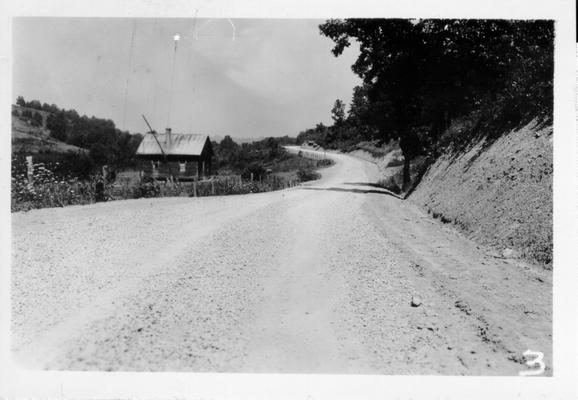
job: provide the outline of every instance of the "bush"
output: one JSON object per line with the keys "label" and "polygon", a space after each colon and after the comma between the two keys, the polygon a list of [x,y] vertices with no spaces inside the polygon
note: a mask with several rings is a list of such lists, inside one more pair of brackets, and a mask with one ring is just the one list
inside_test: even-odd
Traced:
{"label": "bush", "polygon": [[242,179],[251,179],[251,177],[254,179],[259,179],[263,177],[266,173],[266,171],[262,164],[258,163],[255,162],[250,164],[245,168],[241,174]]}
{"label": "bush", "polygon": [[148,178],[137,184],[115,184],[103,181],[101,176],[93,175],[88,179],[83,181],[73,178],[59,176],[43,165],[36,165],[32,181],[28,181],[25,163],[20,159],[15,158],[12,165],[11,206],[12,212],[25,211],[38,208],[57,207],[79,204],[89,204],[101,201],[162,197],[227,195],[257,193],[283,189],[294,186],[299,182],[295,179],[273,176],[267,176],[261,181],[256,180],[252,181],[242,180],[239,176],[225,177],[209,181],[189,182],[185,183],[173,182],[159,182]]}
{"label": "bush", "polygon": [[149,182],[145,183],[144,182],[133,188],[132,197],[136,199],[141,198],[150,198],[159,197],[161,192],[160,188],[158,184],[153,182],[154,183]]}
{"label": "bush", "polygon": [[91,176],[95,171],[96,166],[92,159],[88,154],[81,152],[67,152],[62,156],[58,165],[53,168],[56,173],[63,176],[69,176],[67,175],[75,176],[82,180],[90,179]]}
{"label": "bush", "polygon": [[303,182],[319,179],[320,178],[320,174],[315,171],[311,169],[302,169],[298,170],[297,175],[300,181]]}
{"label": "bush", "polygon": [[323,167],[327,167],[332,165],[335,163],[330,159],[320,159],[322,160],[317,160],[316,165],[316,166],[320,168]]}
{"label": "bush", "polygon": [[43,119],[41,114],[37,112],[33,112],[35,113],[32,116],[32,120],[31,122],[32,126],[37,127],[39,127],[43,125]]}
{"label": "bush", "polygon": [[[431,159],[424,156],[418,156],[411,161],[410,170],[411,182],[411,186],[405,194],[406,197],[412,192],[419,183],[431,163]],[[402,194],[403,180],[403,169],[399,165],[394,167],[389,167],[394,169],[392,173],[378,182],[378,185],[397,194]]]}
{"label": "bush", "polygon": [[76,178],[66,179],[58,176],[43,166],[38,166],[34,172],[32,182],[29,182],[25,173],[13,174],[11,185],[11,207],[12,211],[26,211],[31,209],[51,207],[60,207],[77,204],[87,204],[95,201],[95,194],[93,182],[80,182]]}

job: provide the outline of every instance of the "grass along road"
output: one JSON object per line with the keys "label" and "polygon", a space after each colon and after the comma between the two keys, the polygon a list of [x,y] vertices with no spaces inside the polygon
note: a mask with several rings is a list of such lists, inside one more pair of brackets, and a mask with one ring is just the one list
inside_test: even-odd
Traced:
{"label": "grass along road", "polygon": [[344,155],[330,154],[337,164],[321,171],[322,179],[293,189],[252,195],[194,198],[141,199],[13,214],[12,321],[14,358],[24,366],[47,369],[263,372],[377,373],[389,374],[516,374],[525,369],[523,352],[529,349],[545,353],[546,374],[552,374],[551,299],[551,274],[515,260],[500,259],[409,204],[367,184],[377,181],[376,165]]}

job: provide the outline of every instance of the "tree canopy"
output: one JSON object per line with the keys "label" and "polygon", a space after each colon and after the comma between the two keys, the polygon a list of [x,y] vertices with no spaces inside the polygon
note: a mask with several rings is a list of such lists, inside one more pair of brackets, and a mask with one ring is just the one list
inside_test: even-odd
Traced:
{"label": "tree canopy", "polygon": [[353,106],[354,112],[349,116],[362,115],[364,120],[376,128],[383,140],[397,139],[407,161],[427,148],[434,148],[440,133],[447,127],[451,120],[478,110],[485,110],[492,120],[512,126],[530,117],[552,118],[553,48],[554,26],[552,21],[476,20],[458,20],[430,19],[414,20],[392,19],[332,19],[319,26],[320,32],[335,43],[332,52],[337,57],[354,42],[359,45],[359,55],[351,69],[363,80],[368,102],[358,114],[358,105]]}
{"label": "tree canopy", "polygon": [[339,125],[343,123],[345,119],[345,105],[343,101],[339,99],[338,98],[335,102],[333,107],[331,111],[332,117],[333,120],[336,125]]}
{"label": "tree canopy", "polygon": [[[63,142],[87,149],[92,163],[96,166],[107,164],[119,168],[133,165],[135,152],[142,138],[140,134],[130,134],[117,128],[112,120],[85,116],[80,116],[76,110],[64,110],[53,104],[42,103],[38,100],[26,101],[22,96],[18,96],[16,104],[23,107],[47,112],[46,127],[50,132],[51,136]],[[32,122],[38,126],[42,124],[42,117],[38,112],[32,113],[29,109],[21,113],[23,117],[30,116]]]}

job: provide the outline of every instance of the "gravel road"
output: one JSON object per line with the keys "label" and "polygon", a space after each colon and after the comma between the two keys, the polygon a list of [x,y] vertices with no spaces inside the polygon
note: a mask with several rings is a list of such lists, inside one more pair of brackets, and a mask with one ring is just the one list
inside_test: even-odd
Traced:
{"label": "gravel road", "polygon": [[283,191],[241,196],[190,198],[141,199],[12,214],[12,344],[15,360],[24,367],[43,369],[331,373],[513,375],[526,368],[523,352],[529,349],[545,353],[546,374],[552,375],[552,274],[517,260],[495,258],[494,253],[464,238],[452,229],[385,191],[369,184],[377,179],[376,165],[344,155],[330,154],[337,164],[323,170],[321,180]]}

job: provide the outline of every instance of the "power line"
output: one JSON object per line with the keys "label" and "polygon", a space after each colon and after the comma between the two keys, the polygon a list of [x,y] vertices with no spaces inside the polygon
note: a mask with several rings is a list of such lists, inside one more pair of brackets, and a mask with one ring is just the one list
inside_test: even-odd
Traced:
{"label": "power line", "polygon": [[123,130],[126,130],[126,114],[127,102],[129,83],[132,66],[133,51],[134,45],[134,41],[137,21],[133,19],[133,23],[131,35],[129,53],[129,58],[128,65],[126,82],[125,87],[123,107],[123,113],[122,124]]}
{"label": "power line", "polygon": [[172,63],[171,80],[169,98],[169,104],[167,120],[167,127],[170,127],[170,120],[172,107],[173,93],[174,83],[175,69],[178,41],[180,40],[180,36],[179,34],[175,34],[173,38],[174,40],[174,49]]}
{"label": "power line", "polygon": [[[194,71],[191,60],[192,50],[192,46],[193,40],[191,40],[191,43],[188,48],[187,57],[187,66],[189,67],[191,76],[192,84],[192,93],[193,95],[190,104],[190,112],[189,125],[188,127],[191,134],[193,130],[194,112],[195,86],[195,78]],[[192,22],[191,28],[190,32],[188,36],[189,38],[193,38],[196,33],[197,23],[197,18],[198,9],[196,9]]]}

